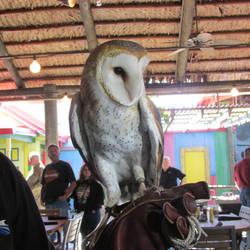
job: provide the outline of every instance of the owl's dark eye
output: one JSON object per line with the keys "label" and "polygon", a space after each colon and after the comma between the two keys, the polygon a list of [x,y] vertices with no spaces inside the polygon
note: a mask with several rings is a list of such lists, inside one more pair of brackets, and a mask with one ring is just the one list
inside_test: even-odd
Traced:
{"label": "owl's dark eye", "polygon": [[123,68],[119,67],[114,67],[114,72],[115,74],[120,76],[124,79],[126,75],[125,70],[124,72]]}
{"label": "owl's dark eye", "polygon": [[124,81],[126,81],[127,76],[126,73],[123,68],[119,67],[114,67],[114,71],[116,75],[120,76],[123,80]]}

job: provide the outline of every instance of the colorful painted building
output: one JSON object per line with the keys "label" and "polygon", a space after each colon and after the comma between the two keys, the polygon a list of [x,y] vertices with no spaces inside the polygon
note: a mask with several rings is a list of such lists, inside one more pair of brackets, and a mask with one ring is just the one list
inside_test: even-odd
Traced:
{"label": "colorful painted building", "polygon": [[[176,132],[166,132],[164,135],[164,155],[168,155],[171,159],[171,165],[185,172],[187,176],[187,182],[194,182],[204,180],[213,185],[219,184],[228,185],[232,184],[232,173],[230,165],[228,133],[226,129],[218,129],[216,130]],[[0,151],[9,157],[26,177],[29,171],[28,156],[31,151],[39,151],[45,165],[45,128],[44,123],[31,116],[17,106],[0,106]],[[79,170],[83,162],[82,158],[78,152],[73,146],[69,136],[59,136],[59,143],[61,150],[61,159],[70,163],[77,179],[79,174]],[[250,122],[241,126],[237,127],[234,133],[234,146],[235,156],[233,160],[237,163],[241,158],[241,154],[246,147],[250,145]]]}
{"label": "colorful painted building", "polygon": [[217,184],[230,185],[230,169],[229,154],[227,130],[225,129],[220,129],[216,130],[186,132],[166,132],[164,138],[164,155],[168,155],[171,159],[172,166],[176,167],[186,173],[186,181],[188,182],[207,181],[207,183],[213,185]]}
{"label": "colorful painted building", "polygon": [[[23,174],[26,177],[30,169],[28,156],[31,151],[35,151],[40,152],[42,161],[45,165],[45,127],[44,123],[43,123],[16,106],[4,106],[0,104],[0,151],[6,155],[12,160],[15,165]],[[66,143],[67,137],[59,137],[59,144]]]}

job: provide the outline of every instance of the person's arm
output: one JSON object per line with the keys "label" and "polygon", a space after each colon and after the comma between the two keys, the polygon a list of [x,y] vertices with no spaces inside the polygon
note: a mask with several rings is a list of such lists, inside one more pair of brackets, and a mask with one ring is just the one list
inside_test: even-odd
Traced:
{"label": "person's arm", "polygon": [[185,184],[185,177],[183,177],[180,182],[180,186],[181,185]]}
{"label": "person's arm", "polygon": [[65,191],[64,195],[57,197],[61,200],[64,201],[68,198],[70,197],[76,186],[76,181],[73,181],[71,182],[69,187],[65,189]]}
{"label": "person's arm", "polygon": [[45,207],[45,203],[42,198],[44,196],[43,191],[44,193],[44,188],[45,182],[44,177],[45,169],[44,169],[41,176],[40,183],[42,185],[40,197],[40,202],[41,206]]}
{"label": "person's arm", "polygon": [[70,197],[76,186],[76,181],[73,170],[72,170],[71,166],[67,163],[66,162],[67,168],[68,180],[70,184],[71,185],[64,190],[64,195],[58,197],[58,199],[63,200],[61,201],[65,201],[68,198]]}
{"label": "person's arm", "polygon": [[178,178],[180,179],[180,184],[178,185],[183,185],[185,183],[185,179],[186,175],[183,173],[178,169],[177,168],[178,173],[177,171]]}
{"label": "person's arm", "polygon": [[238,185],[238,178],[237,180],[238,175],[237,170],[238,172],[237,166],[237,164],[234,169],[234,181],[237,189],[240,190],[240,189]]}

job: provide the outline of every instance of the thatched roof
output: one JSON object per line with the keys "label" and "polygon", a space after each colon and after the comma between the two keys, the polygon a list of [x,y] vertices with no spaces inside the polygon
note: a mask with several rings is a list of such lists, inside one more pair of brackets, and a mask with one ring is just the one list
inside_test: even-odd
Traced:
{"label": "thatched roof", "polygon": [[[236,85],[240,90],[249,91],[250,79],[250,1],[214,0],[158,0],[99,0],[102,5],[98,7],[97,0],[91,0],[91,11],[94,23],[94,29],[83,19],[83,12],[79,0],[73,9],[64,5],[58,0],[25,0],[19,1],[5,0],[0,2],[0,71],[0,101],[5,100],[47,98],[42,88],[44,84],[57,84],[58,96],[74,93],[79,87],[82,71],[90,49],[88,44],[89,34],[96,36],[98,44],[113,39],[122,39],[131,40],[139,43],[147,49],[151,60],[145,79],[148,93],[193,93],[224,92]],[[203,49],[199,43],[191,47],[187,41],[201,33],[208,33],[212,35],[210,43],[205,43],[210,49]],[[33,59],[35,55],[42,67],[40,73],[34,74],[29,71],[29,66]],[[168,55],[181,47],[190,47],[185,50],[172,56]],[[150,79],[160,83],[147,84]]]}

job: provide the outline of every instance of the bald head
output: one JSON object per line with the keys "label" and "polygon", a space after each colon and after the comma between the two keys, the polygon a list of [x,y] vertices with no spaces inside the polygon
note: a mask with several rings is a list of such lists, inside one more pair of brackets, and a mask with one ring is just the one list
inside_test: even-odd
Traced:
{"label": "bald head", "polygon": [[170,158],[168,156],[164,156],[163,161],[162,168],[164,172],[167,171],[167,170],[170,166]]}

